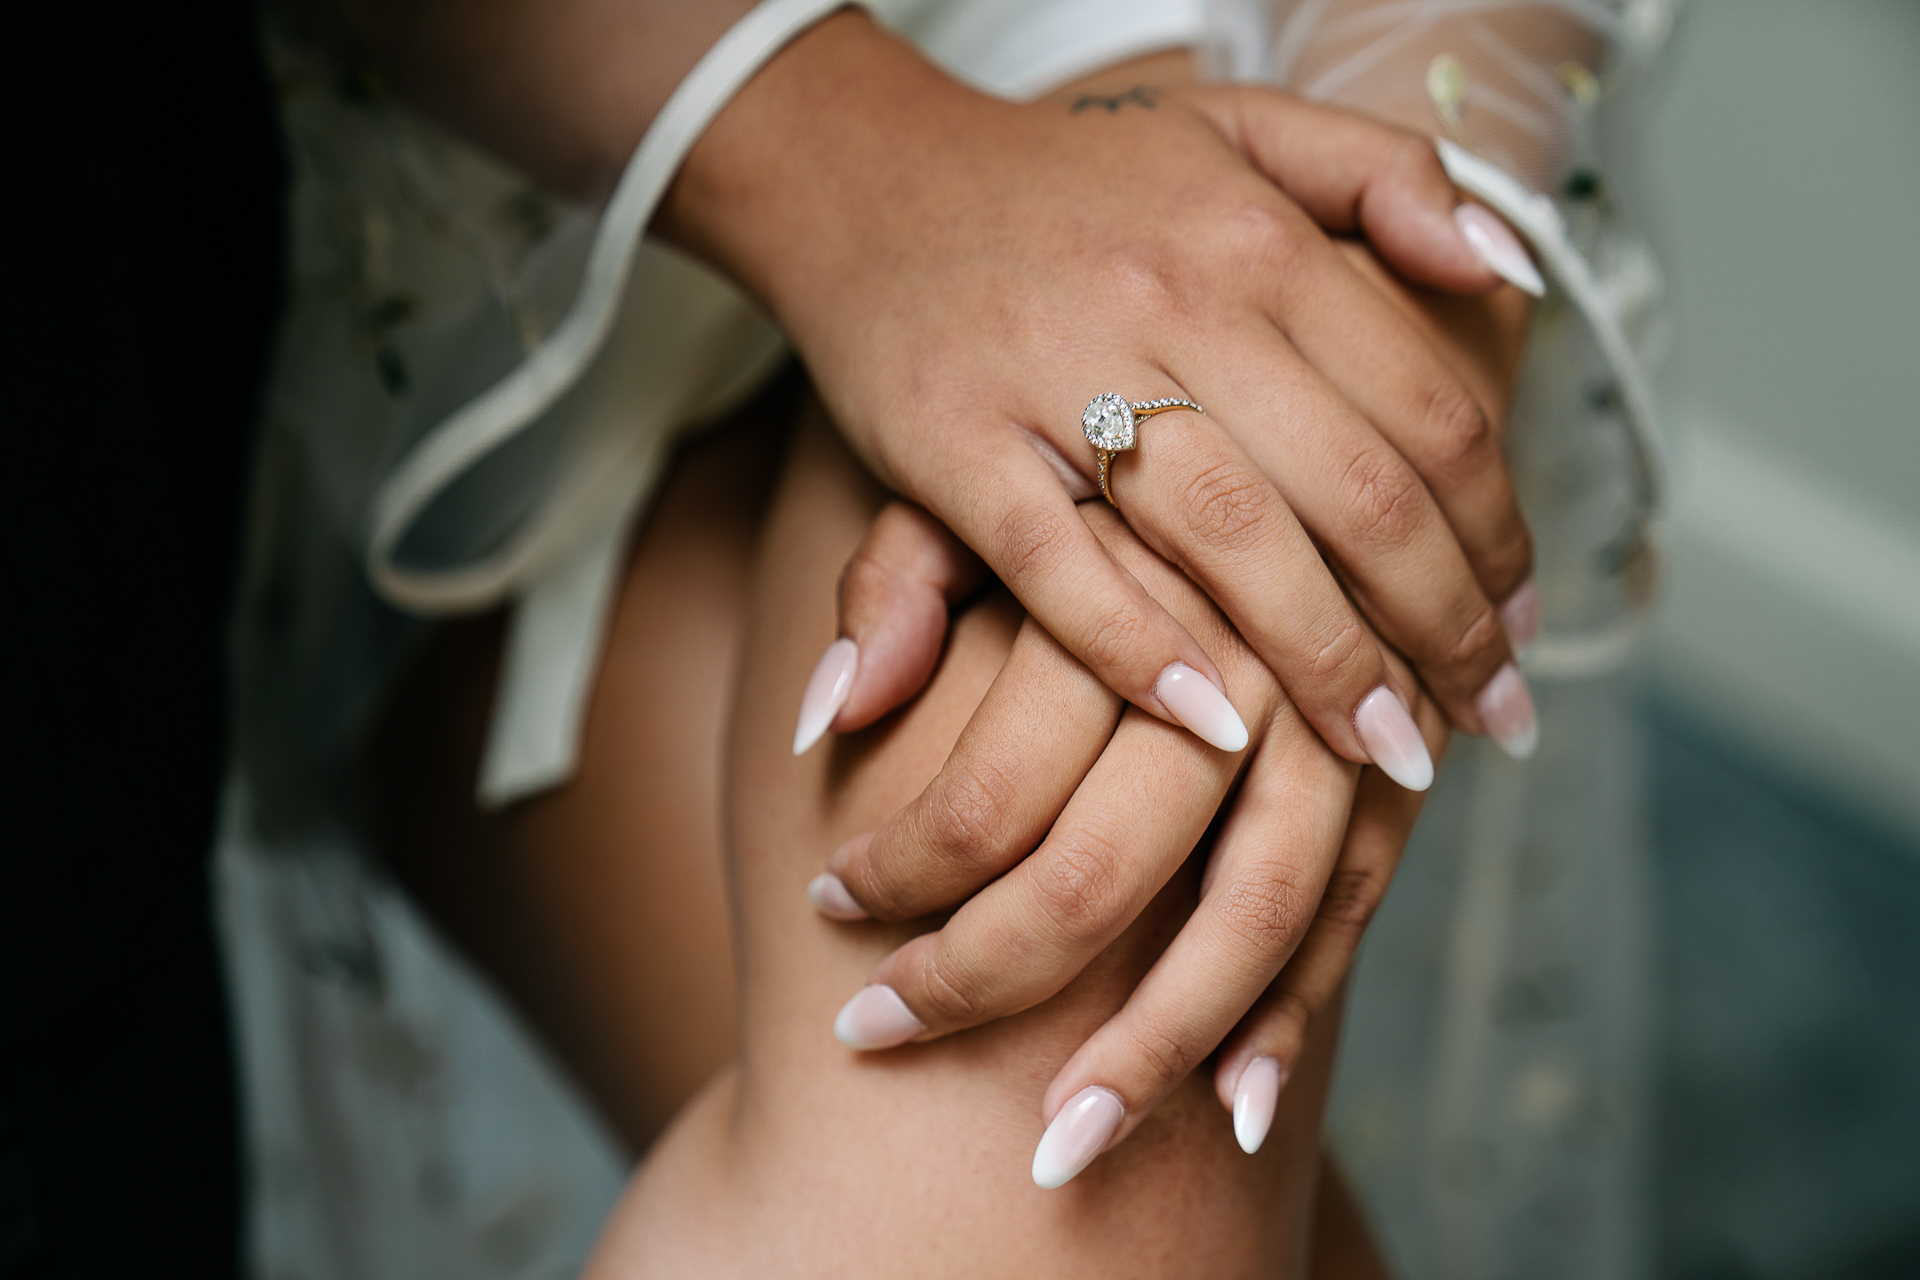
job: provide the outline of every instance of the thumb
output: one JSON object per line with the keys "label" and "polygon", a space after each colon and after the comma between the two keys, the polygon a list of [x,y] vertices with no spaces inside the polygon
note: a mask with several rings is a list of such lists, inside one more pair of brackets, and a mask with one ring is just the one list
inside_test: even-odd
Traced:
{"label": "thumb", "polygon": [[821,662],[844,671],[849,644],[853,647],[852,679],[831,717],[820,717],[819,709],[803,708],[801,734],[795,739],[797,755],[829,728],[844,733],[863,728],[908,701],[924,687],[939,659],[947,630],[949,606],[970,594],[987,575],[983,563],[941,523],[919,507],[896,499],[881,510],[863,541],[843,570],[839,585],[839,639]]}
{"label": "thumb", "polygon": [[[1517,239],[1480,206],[1463,205],[1429,138],[1337,108],[1307,102],[1277,91],[1243,87],[1225,91],[1215,104],[1215,119],[1254,164],[1329,233],[1363,234],[1382,260],[1409,281],[1456,293],[1482,294],[1515,275],[1495,268],[1515,251],[1526,261]],[[1487,236],[1506,235],[1489,258]]]}

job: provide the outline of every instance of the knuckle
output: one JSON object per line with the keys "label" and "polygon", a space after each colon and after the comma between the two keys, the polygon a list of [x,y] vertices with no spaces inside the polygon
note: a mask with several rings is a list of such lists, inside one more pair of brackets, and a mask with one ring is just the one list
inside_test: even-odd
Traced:
{"label": "knuckle", "polygon": [[1148,630],[1147,620],[1136,602],[1128,601],[1117,607],[1106,610],[1088,631],[1083,642],[1083,658],[1096,673],[1124,669],[1134,655],[1141,651],[1143,639]]}
{"label": "knuckle", "polygon": [[920,989],[929,1010],[944,1026],[966,1026],[976,1024],[987,1015],[987,995],[976,976],[960,966],[949,949],[943,945],[930,948],[919,966]]}
{"label": "knuckle", "polygon": [[1214,908],[1218,919],[1228,931],[1261,955],[1277,955],[1286,951],[1304,930],[1311,913],[1311,896],[1290,869],[1275,869],[1265,877],[1240,879],[1225,889]]}
{"label": "knuckle", "polygon": [[1429,392],[1422,416],[1423,428],[1434,458],[1443,472],[1456,472],[1491,461],[1492,432],[1489,422],[1476,401],[1456,382],[1448,377]]}
{"label": "knuckle", "polygon": [[1183,485],[1182,508],[1189,528],[1206,546],[1231,549],[1257,540],[1270,519],[1272,494],[1262,477],[1234,461],[1223,459],[1200,465]]}
{"label": "knuckle", "polygon": [[1178,1037],[1151,1021],[1142,1021],[1129,1027],[1127,1035],[1128,1055],[1149,1085],[1151,1092],[1156,1095],[1176,1085],[1186,1078],[1201,1055],[1182,1043]]}
{"label": "knuckle", "polygon": [[1404,180],[1420,185],[1451,184],[1431,141],[1425,136],[1395,128],[1387,142],[1387,159],[1390,170]]}
{"label": "knuckle", "polygon": [[1002,516],[995,527],[994,541],[1000,553],[1000,567],[1002,574],[1010,583],[1028,580],[1059,566],[1072,544],[1071,532],[1064,516],[1054,511],[1017,504]]}
{"label": "knuckle", "polygon": [[1305,1038],[1308,1030],[1318,1011],[1316,1003],[1291,984],[1284,981],[1270,994],[1267,1006],[1262,1014],[1263,1038],[1295,1049]]}
{"label": "knuckle", "polygon": [[1389,551],[1403,550],[1417,535],[1424,520],[1423,488],[1416,474],[1398,455],[1384,445],[1363,450],[1349,465],[1345,479],[1351,499],[1347,507],[1348,526],[1359,544]]}
{"label": "knuckle", "polygon": [[891,570],[874,557],[870,549],[863,546],[844,567],[839,582],[839,598],[844,611],[862,604],[882,602],[890,593],[894,576]]}
{"label": "knuckle", "polygon": [[1364,932],[1384,898],[1388,877],[1372,868],[1351,868],[1336,871],[1323,894],[1316,921],[1355,935]]}
{"label": "knuckle", "polygon": [[1455,640],[1441,656],[1445,665],[1458,669],[1475,670],[1490,663],[1494,656],[1505,652],[1505,632],[1498,615],[1492,606],[1484,603],[1472,611],[1468,621],[1459,631]]}
{"label": "knuckle", "polygon": [[1377,651],[1370,637],[1352,616],[1342,611],[1332,611],[1307,643],[1311,651],[1308,663],[1309,688],[1338,689],[1352,680],[1365,680],[1372,675],[1370,664],[1377,656]]}
{"label": "knuckle", "polygon": [[1081,946],[1099,940],[1107,933],[1118,905],[1119,885],[1115,870],[1117,852],[1100,837],[1082,833],[1053,849],[1034,864],[1032,886],[1047,919],[1069,945]]}
{"label": "knuckle", "polygon": [[1001,834],[1012,798],[1008,779],[997,768],[977,763],[946,775],[929,795],[922,818],[924,834],[929,852],[937,859],[967,870],[995,868],[1003,838]]}

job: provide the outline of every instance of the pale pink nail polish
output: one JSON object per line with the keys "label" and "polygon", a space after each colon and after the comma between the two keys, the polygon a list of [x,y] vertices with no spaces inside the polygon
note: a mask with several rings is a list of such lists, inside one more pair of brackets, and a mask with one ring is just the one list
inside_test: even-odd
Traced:
{"label": "pale pink nail polish", "polygon": [[1475,706],[1490,736],[1505,753],[1515,760],[1530,759],[1538,744],[1538,728],[1535,710],[1527,684],[1516,666],[1510,662],[1502,667],[1475,698]]}
{"label": "pale pink nail polish", "polygon": [[1399,785],[1413,791],[1423,791],[1432,785],[1435,773],[1432,759],[1417,725],[1396,693],[1383,684],[1368,694],[1355,712],[1354,725],[1363,745],[1374,763]]}
{"label": "pale pink nail polish", "polygon": [[1244,724],[1224,694],[1202,674],[1183,663],[1175,662],[1165,668],[1154,685],[1154,694],[1177,721],[1211,745],[1228,752],[1238,752],[1246,747],[1249,736]]}
{"label": "pale pink nail polish", "polygon": [[1109,1089],[1093,1086],[1082,1090],[1066,1103],[1048,1126],[1035,1152],[1032,1168],[1033,1181],[1043,1189],[1056,1189],[1071,1180],[1087,1167],[1108,1144],[1124,1119],[1125,1107],[1118,1095]]}
{"label": "pale pink nail polish", "polygon": [[802,755],[823,736],[849,696],[858,661],[858,647],[852,639],[840,638],[829,646],[816,666],[804,690],[793,744],[794,756]]}
{"label": "pale pink nail polish", "polygon": [[1537,298],[1545,295],[1545,282],[1521,241],[1497,215],[1483,206],[1472,203],[1463,203],[1455,207],[1453,217],[1464,238],[1485,266],[1510,283]]}
{"label": "pale pink nail polish", "polygon": [[849,922],[870,919],[869,914],[853,897],[842,880],[831,873],[823,873],[813,878],[807,888],[807,895],[810,902],[820,914],[837,921]]}
{"label": "pale pink nail polish", "polygon": [[1276,1111],[1278,1095],[1286,1079],[1286,1073],[1275,1058],[1263,1055],[1253,1059],[1243,1070],[1235,1088],[1233,1108],[1233,1123],[1236,1140],[1245,1152],[1251,1155],[1258,1151],[1269,1131]]}
{"label": "pale pink nail polish", "polygon": [[1500,607],[1499,612],[1503,626],[1515,651],[1523,656],[1529,651],[1537,638],[1540,626],[1539,596],[1533,579],[1529,578],[1514,591]]}
{"label": "pale pink nail polish", "polygon": [[834,1023],[834,1034],[844,1044],[858,1050],[876,1050],[899,1046],[927,1030],[892,987],[878,984],[864,987],[839,1011]]}

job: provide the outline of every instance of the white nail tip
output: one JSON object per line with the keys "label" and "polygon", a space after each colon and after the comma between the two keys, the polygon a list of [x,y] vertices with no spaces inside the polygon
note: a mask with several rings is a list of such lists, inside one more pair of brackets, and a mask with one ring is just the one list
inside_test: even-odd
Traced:
{"label": "white nail tip", "polygon": [[1531,758],[1538,746],[1539,732],[1535,708],[1527,684],[1515,665],[1509,662],[1501,668],[1475,698],[1476,709],[1493,741],[1511,758],[1522,761]]}
{"label": "white nail tip", "polygon": [[1537,298],[1545,295],[1545,282],[1520,240],[1495,214],[1478,204],[1464,203],[1455,207],[1453,217],[1463,236],[1485,266],[1510,283]]}
{"label": "white nail tip", "polygon": [[1245,1153],[1252,1155],[1260,1149],[1269,1131],[1276,1111],[1278,1094],[1284,1082],[1285,1074],[1276,1060],[1266,1056],[1255,1057],[1243,1070],[1235,1090],[1233,1116],[1235,1138]]}
{"label": "white nail tip", "polygon": [[833,920],[848,922],[870,919],[869,914],[853,897],[842,880],[831,873],[823,873],[813,878],[806,890],[809,901],[819,913]]}
{"label": "white nail tip", "polygon": [[907,1042],[927,1030],[891,986],[875,984],[865,987],[844,1005],[834,1021],[834,1035],[845,1045],[856,1050],[876,1050],[890,1048]]}
{"label": "white nail tip", "polygon": [[1154,694],[1179,723],[1212,746],[1228,752],[1239,752],[1247,746],[1250,734],[1224,694],[1202,674],[1182,663],[1176,662],[1166,667],[1154,685]]}
{"label": "white nail tip", "polygon": [[1118,1095],[1109,1089],[1093,1086],[1082,1090],[1065,1104],[1049,1125],[1035,1151],[1032,1168],[1032,1179],[1040,1188],[1052,1190],[1064,1185],[1086,1168],[1106,1147],[1124,1119],[1125,1108]]}
{"label": "white nail tip", "polygon": [[842,638],[830,645],[813,671],[804,690],[793,743],[793,755],[803,755],[823,736],[849,697],[858,661],[858,648],[853,640]]}
{"label": "white nail tip", "polygon": [[1434,780],[1434,765],[1418,726],[1393,690],[1384,685],[1372,691],[1361,703],[1354,715],[1355,728],[1373,763],[1403,788],[1418,792],[1428,789]]}

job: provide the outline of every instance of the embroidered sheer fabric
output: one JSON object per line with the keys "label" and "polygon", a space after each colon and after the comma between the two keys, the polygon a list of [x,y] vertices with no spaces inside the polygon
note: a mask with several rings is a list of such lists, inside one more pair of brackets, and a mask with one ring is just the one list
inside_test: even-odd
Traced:
{"label": "embroidered sheer fabric", "polygon": [[[1675,15],[1662,0],[1211,0],[1209,49],[1217,69],[1428,129],[1500,167],[1543,200],[1590,272],[1600,325],[1556,287],[1537,309],[1506,447],[1535,539],[1543,632],[1526,664],[1541,715],[1541,752],[1519,765],[1477,741],[1456,740],[1386,904],[1371,928],[1354,983],[1331,1124],[1337,1149],[1361,1186],[1397,1272],[1414,1280],[1463,1280],[1548,1275],[1609,1280],[1651,1274],[1648,1066],[1650,940],[1639,751],[1624,673],[1652,599],[1657,556],[1658,435],[1625,412],[1624,383],[1658,364],[1665,342],[1657,263],[1630,227],[1635,100]],[[1615,324],[1628,351],[1609,357],[1595,334]]]}

